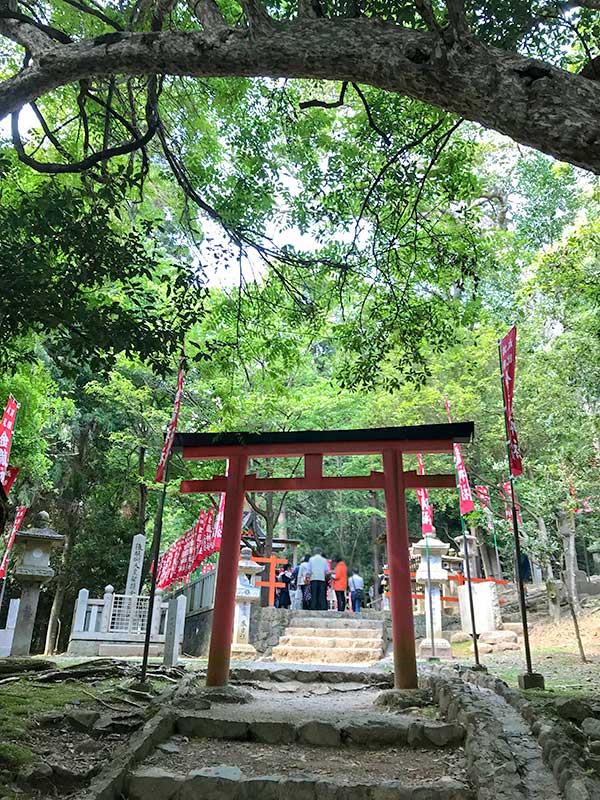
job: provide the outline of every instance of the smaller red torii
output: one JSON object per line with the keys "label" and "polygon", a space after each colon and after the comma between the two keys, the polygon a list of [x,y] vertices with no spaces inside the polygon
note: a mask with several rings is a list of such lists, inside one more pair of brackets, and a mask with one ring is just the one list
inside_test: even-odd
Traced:
{"label": "smaller red torii", "polygon": [[[403,453],[452,453],[453,444],[471,442],[475,431],[473,422],[347,430],[258,433],[177,433],[173,448],[181,451],[184,459],[195,460],[229,459],[229,475],[200,480],[181,481],[182,493],[221,492],[226,493],[222,537],[207,674],[207,686],[225,685],[228,681],[235,606],[235,597],[245,495],[246,491],[313,491],[349,489],[380,489],[385,495],[388,559],[390,578],[395,684],[396,688],[417,688],[417,678],[409,556],[409,542],[405,490],[419,488],[456,488],[455,474],[423,475],[403,470]],[[360,455],[382,455],[383,470],[360,476],[328,477],[323,475],[323,456]],[[291,478],[261,478],[246,473],[249,457],[304,457],[304,476]]]}

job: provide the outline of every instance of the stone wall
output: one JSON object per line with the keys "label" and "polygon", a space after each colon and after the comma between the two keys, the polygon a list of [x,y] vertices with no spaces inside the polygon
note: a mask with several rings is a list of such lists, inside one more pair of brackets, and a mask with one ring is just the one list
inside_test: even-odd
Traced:
{"label": "stone wall", "polygon": [[273,647],[277,645],[286,628],[290,625],[293,612],[287,609],[281,609],[270,607],[253,607],[251,612],[250,627],[250,643],[256,648],[258,655],[269,655]]}

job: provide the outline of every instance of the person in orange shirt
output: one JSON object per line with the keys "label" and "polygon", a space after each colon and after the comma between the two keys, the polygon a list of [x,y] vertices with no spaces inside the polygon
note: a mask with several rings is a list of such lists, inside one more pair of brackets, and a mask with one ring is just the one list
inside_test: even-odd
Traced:
{"label": "person in orange shirt", "polygon": [[340,556],[336,556],[335,561],[335,574],[333,587],[336,595],[337,603],[337,610],[343,612],[346,608],[346,595],[348,583],[348,573],[347,566]]}

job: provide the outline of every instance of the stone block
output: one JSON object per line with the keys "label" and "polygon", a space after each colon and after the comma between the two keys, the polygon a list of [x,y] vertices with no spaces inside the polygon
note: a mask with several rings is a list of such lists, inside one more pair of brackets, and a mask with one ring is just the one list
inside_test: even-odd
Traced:
{"label": "stone block", "polygon": [[385,781],[377,785],[372,786],[370,790],[370,800],[412,800],[413,796],[412,788],[409,788],[397,781]]}
{"label": "stone block", "polygon": [[138,769],[129,776],[127,794],[128,800],[147,800],[151,798],[155,800],[171,800],[180,790],[184,782],[183,776],[177,775],[158,767]]}
{"label": "stone block", "polygon": [[520,689],[545,689],[545,683],[543,675],[536,673],[529,674],[518,675],[518,684]]}
{"label": "stone block", "polygon": [[196,800],[200,797],[209,797],[213,800],[235,800],[238,795],[242,773],[237,767],[223,765],[189,772],[176,800]]}
{"label": "stone block", "polygon": [[419,658],[424,659],[435,658],[445,660],[452,660],[453,658],[452,649],[450,644],[446,639],[440,638],[435,638],[432,646],[431,638],[424,638],[419,645]]}
{"label": "stone block", "polygon": [[523,635],[524,631],[522,622],[502,622],[502,630],[509,630],[515,632],[518,636]]}
{"label": "stone block", "polygon": [[510,641],[498,642],[494,647],[494,650],[498,652],[511,651],[517,651],[521,649],[521,645],[517,642]]}
{"label": "stone block", "polygon": [[432,692],[428,689],[390,689],[380,692],[375,700],[374,705],[398,710],[414,707],[419,707],[433,703]]}
{"label": "stone block", "polygon": [[[494,647],[490,644],[485,643],[481,642],[478,642],[478,653],[481,655],[489,654],[494,652]],[[474,653],[474,647],[469,648],[471,653]]]}
{"label": "stone block", "polygon": [[455,631],[450,636],[450,642],[454,644],[459,643],[467,642],[471,641],[471,635],[464,631]]}
{"label": "stone block", "polygon": [[250,723],[249,736],[251,740],[267,744],[287,744],[296,740],[296,729],[293,723],[269,721],[257,721]]}
{"label": "stone block", "polygon": [[327,723],[319,721],[310,721],[301,725],[297,728],[298,740],[304,744],[319,746],[338,747],[341,742],[341,736],[340,729],[332,723]]}
{"label": "stone block", "polygon": [[65,718],[74,730],[86,732],[92,729],[97,721],[100,717],[100,713],[92,710],[79,709],[75,709],[65,713]]}
{"label": "stone block", "polygon": [[211,703],[220,704],[246,704],[253,701],[253,696],[251,692],[240,687],[230,685],[224,686],[206,687],[193,692],[193,696],[197,697],[207,702],[209,708]]}
{"label": "stone block", "polygon": [[409,726],[407,737],[407,743],[411,746],[420,746],[425,742],[424,729],[424,724],[419,722],[412,722]]}
{"label": "stone block", "polygon": [[511,630],[502,629],[500,630],[494,630],[486,632],[480,634],[479,641],[490,644],[496,644],[502,642],[517,642],[517,633]]}
{"label": "stone block", "polygon": [[564,698],[556,700],[554,704],[558,715],[564,719],[571,720],[578,722],[582,722],[587,718],[591,717],[592,711],[590,704],[575,698]]}
{"label": "stone block", "polygon": [[279,800],[280,795],[279,791],[282,780],[281,776],[277,775],[266,775],[264,776],[248,777],[239,783],[238,796],[239,800]]}
{"label": "stone block", "polygon": [[408,739],[408,733],[411,722],[390,723],[382,722],[371,722],[367,721],[344,726],[343,731],[344,737],[353,744],[360,745],[384,745],[405,744]]}
{"label": "stone block", "polygon": [[316,794],[317,781],[309,776],[299,775],[285,779],[280,783],[278,800],[320,800]]}
{"label": "stone block", "polygon": [[465,730],[462,725],[456,724],[426,722],[423,727],[424,736],[427,741],[437,747],[443,747],[452,744],[457,744],[463,741],[465,734]]}
{"label": "stone block", "polygon": [[247,740],[249,732],[249,725],[246,721],[236,720],[213,719],[199,715],[189,714],[183,714],[177,717],[176,724],[178,733],[191,737],[239,740]]}
{"label": "stone block", "polygon": [[592,740],[596,741],[600,740],[600,719],[589,717],[584,719],[582,723],[582,729],[585,734]]}

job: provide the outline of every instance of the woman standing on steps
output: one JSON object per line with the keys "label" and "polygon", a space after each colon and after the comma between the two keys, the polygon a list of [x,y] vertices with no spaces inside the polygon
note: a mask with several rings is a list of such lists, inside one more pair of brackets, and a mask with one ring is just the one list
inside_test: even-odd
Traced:
{"label": "woman standing on steps", "polygon": [[337,603],[337,610],[343,613],[346,609],[346,594],[348,586],[348,573],[347,566],[339,555],[334,558],[335,565],[334,570],[334,576],[333,587],[335,592]]}

